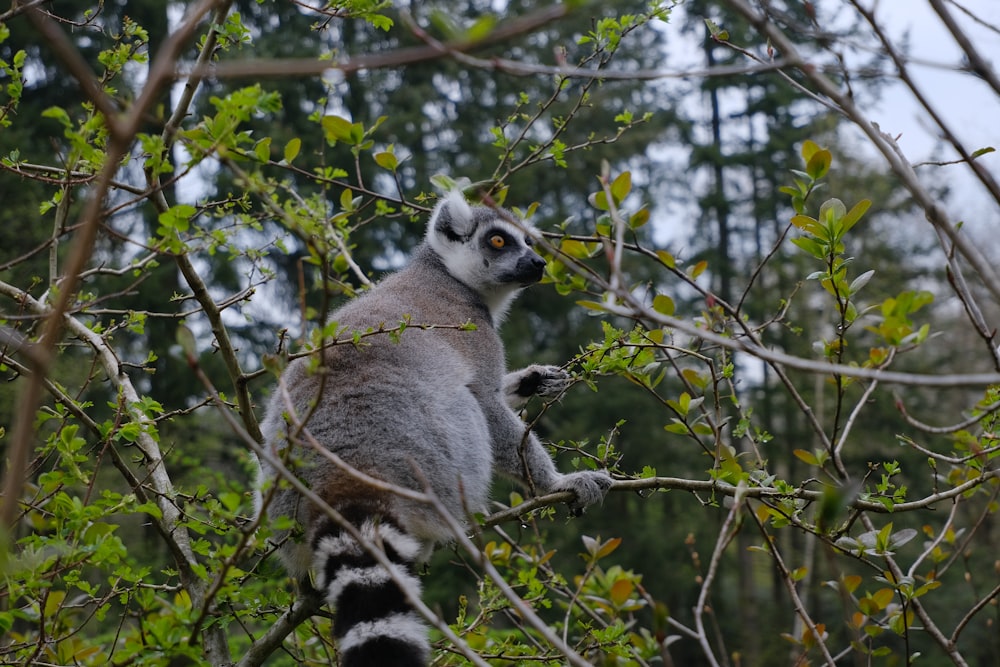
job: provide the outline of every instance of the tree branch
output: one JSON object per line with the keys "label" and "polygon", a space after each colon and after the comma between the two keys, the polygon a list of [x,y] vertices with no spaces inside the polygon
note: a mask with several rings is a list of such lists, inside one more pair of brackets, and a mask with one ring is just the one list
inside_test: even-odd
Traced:
{"label": "tree branch", "polygon": [[994,266],[986,260],[975,243],[960,232],[934,198],[921,184],[911,166],[902,156],[894,142],[863,114],[849,95],[841,91],[838,86],[820,71],[810,65],[800,54],[792,41],[763,15],[758,13],[746,0],[724,0],[729,5],[753,25],[761,34],[772,42],[789,64],[799,70],[816,88],[820,93],[834,102],[840,112],[858,127],[881,154],[924,212],[928,221],[953,244],[978,273],[982,281],[996,299],[1000,302],[1000,279]]}

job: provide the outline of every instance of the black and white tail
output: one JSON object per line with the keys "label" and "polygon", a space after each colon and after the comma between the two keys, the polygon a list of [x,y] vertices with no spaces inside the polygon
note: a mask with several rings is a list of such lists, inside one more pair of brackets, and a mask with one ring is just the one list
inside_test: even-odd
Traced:
{"label": "black and white tail", "polygon": [[334,633],[337,640],[341,667],[422,667],[428,664],[430,652],[426,624],[408,603],[399,582],[403,583],[412,596],[420,596],[421,589],[416,567],[422,548],[420,542],[404,531],[391,517],[385,514],[373,515],[368,508],[354,507],[341,508],[341,514],[356,527],[367,540],[382,547],[392,566],[394,577],[347,532],[332,520],[323,519],[312,538],[316,587],[335,611]]}

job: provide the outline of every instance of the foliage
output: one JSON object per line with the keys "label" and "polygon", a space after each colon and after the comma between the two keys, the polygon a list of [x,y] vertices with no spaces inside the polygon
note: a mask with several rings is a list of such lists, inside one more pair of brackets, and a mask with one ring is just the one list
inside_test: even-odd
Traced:
{"label": "foliage", "polygon": [[[831,28],[802,55],[788,36],[824,21],[813,2],[764,16],[740,0],[691,4],[711,69],[703,82],[715,102],[733,63],[747,67],[731,85],[756,96],[751,74],[765,75],[758,103],[745,118],[768,118],[766,136],[733,134],[742,150],[730,153],[717,108],[710,142],[679,114],[656,110],[668,94],[654,85],[660,38],[677,34],[666,2],[608,11],[587,3],[509,3],[518,18],[501,21],[490,3],[469,1],[454,13],[354,0],[309,8],[213,3],[126,13],[124,3],[73,3],[53,17],[25,2],[0,16],[3,254],[0,258],[0,368],[10,382],[0,395],[0,441],[5,449],[0,663],[7,664],[334,664],[330,613],[282,574],[269,539],[277,529],[252,518],[252,457],[262,452],[255,403],[287,359],[325,343],[350,344],[431,324],[406,319],[369,332],[345,332],[325,320],[334,300],[353,297],[410,248],[439,186],[461,186],[488,204],[505,205],[544,229],[545,279],[512,324],[512,356],[555,352],[577,381],[560,403],[529,406],[525,419],[550,438],[562,468],[610,469],[617,481],[605,507],[564,522],[560,495],[528,499],[515,492],[436,557],[427,576],[436,664],[835,664],[847,655],[861,664],[983,664],[995,653],[997,469],[1000,374],[966,371],[1000,367],[994,332],[1000,282],[967,230],[954,222],[894,144],[858,112],[838,33]],[[656,241],[666,208],[655,154],[673,132],[693,147],[689,164],[719,177],[700,204],[716,223],[715,253]],[[901,188],[927,219],[941,245],[920,258],[895,256],[883,230],[908,214],[895,197]],[[829,110],[810,107],[818,96],[864,132],[885,161],[873,167],[836,142]],[[955,148],[997,202],[1000,194],[978,167],[991,150]],[[724,185],[733,172],[757,194],[738,203]],[[759,239],[748,253],[730,240],[755,231]],[[973,51],[966,54],[986,79],[993,70]],[[880,25],[862,6],[854,4],[857,20]],[[953,339],[975,358],[955,359]]]}

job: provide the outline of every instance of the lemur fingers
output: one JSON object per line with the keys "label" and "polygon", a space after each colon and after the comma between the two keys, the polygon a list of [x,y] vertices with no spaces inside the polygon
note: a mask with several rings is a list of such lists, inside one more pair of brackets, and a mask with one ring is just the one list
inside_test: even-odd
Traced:
{"label": "lemur fingers", "polygon": [[575,493],[575,498],[569,504],[571,512],[577,516],[583,513],[588,506],[601,503],[614,482],[607,472],[601,471],[581,471],[564,475],[548,490],[553,491],[567,490]]}
{"label": "lemur fingers", "polygon": [[504,389],[505,397],[510,407],[516,409],[522,406],[533,396],[538,396],[544,399],[554,398],[562,394],[572,384],[572,379],[569,373],[558,366],[533,364],[523,369],[509,373],[504,377]]}

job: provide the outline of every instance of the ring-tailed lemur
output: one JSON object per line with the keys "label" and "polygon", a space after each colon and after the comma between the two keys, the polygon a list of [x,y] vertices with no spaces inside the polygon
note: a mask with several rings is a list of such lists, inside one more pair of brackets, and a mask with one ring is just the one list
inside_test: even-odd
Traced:
{"label": "ring-tailed lemur", "polygon": [[[373,543],[381,545],[394,567],[395,579],[338,524],[315,509],[293,490],[279,487],[267,509],[268,515],[292,517],[304,527],[305,540],[285,543],[280,554],[290,574],[302,581],[311,571],[316,587],[336,611],[334,628],[342,665],[425,665],[430,656],[426,625],[408,604],[397,580],[419,595],[416,566],[429,555],[435,543],[448,541],[452,532],[433,508],[374,488],[350,476],[300,438],[289,448],[287,404],[291,404],[312,438],[360,471],[394,485],[422,491],[427,484],[449,512],[460,519],[486,508],[492,473],[497,471],[541,492],[568,490],[575,494],[575,510],[602,500],[612,481],[604,472],[559,473],[542,445],[513,410],[534,394],[551,395],[563,389],[569,376],[555,366],[534,366],[505,375],[504,349],[496,330],[517,292],[540,279],[546,262],[533,251],[530,233],[491,208],[470,206],[459,192],[446,196],[433,211],[425,239],[406,268],[389,276],[330,316],[340,329],[354,332],[395,326],[406,317],[414,324],[449,326],[440,328],[408,328],[396,338],[381,334],[366,337],[353,345],[326,346],[320,359],[302,358],[290,363],[270,401],[262,428],[267,446],[278,455],[287,453],[301,479]],[[258,486],[269,486],[278,475],[265,461]]]}

